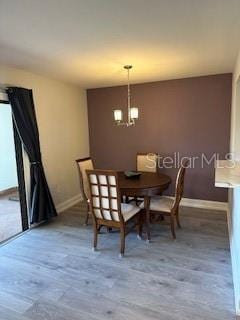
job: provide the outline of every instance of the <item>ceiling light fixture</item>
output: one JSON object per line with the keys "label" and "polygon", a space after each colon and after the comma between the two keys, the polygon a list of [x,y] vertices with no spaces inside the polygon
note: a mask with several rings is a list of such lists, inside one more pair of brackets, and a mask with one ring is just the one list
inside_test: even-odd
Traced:
{"label": "ceiling light fixture", "polygon": [[132,69],[132,66],[130,65],[125,65],[124,68],[125,69],[127,70],[128,81],[127,90],[128,93],[127,98],[127,104],[128,118],[127,122],[123,122],[123,113],[121,109],[116,109],[113,111],[114,115],[114,119],[118,126],[119,125],[124,125],[128,127],[135,125],[135,120],[137,120],[139,116],[138,108],[136,107],[131,107],[131,99],[130,84],[129,77],[130,69]]}

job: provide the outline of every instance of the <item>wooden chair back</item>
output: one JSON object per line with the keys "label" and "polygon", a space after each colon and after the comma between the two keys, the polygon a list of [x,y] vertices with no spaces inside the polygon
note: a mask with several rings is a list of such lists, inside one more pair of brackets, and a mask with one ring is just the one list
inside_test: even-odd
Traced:
{"label": "wooden chair back", "polygon": [[184,184],[185,172],[189,162],[189,160],[185,160],[181,165],[181,166],[178,171],[176,180],[175,189],[175,197],[173,205],[173,208],[178,208],[180,202],[182,198],[184,190]]}
{"label": "wooden chair back", "polygon": [[137,171],[147,172],[151,172],[156,173],[157,171],[157,159],[158,155],[155,153],[137,153],[136,160],[137,162],[137,166],[136,164]]}
{"label": "wooden chair back", "polygon": [[93,168],[93,163],[91,158],[90,157],[86,157],[88,158],[78,159],[76,161],[79,173],[80,185],[81,197],[82,195],[83,200],[86,200],[90,199],[90,192],[88,180],[86,172],[86,170],[92,170]]}
{"label": "wooden chair back", "polygon": [[118,176],[116,171],[108,170],[87,170],[87,174],[90,188],[90,205],[92,213],[96,219],[112,221],[119,222],[124,222],[123,217],[121,211],[121,198],[118,185]]}

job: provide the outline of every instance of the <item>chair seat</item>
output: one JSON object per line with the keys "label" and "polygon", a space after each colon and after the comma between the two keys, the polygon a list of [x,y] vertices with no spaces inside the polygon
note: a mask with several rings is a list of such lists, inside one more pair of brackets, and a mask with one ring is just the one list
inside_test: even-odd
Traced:
{"label": "chair seat", "polygon": [[125,222],[129,220],[137,213],[141,210],[141,208],[135,205],[127,203],[121,203],[121,211]]}
{"label": "chair seat", "polygon": [[[174,200],[168,197],[162,196],[155,196],[151,198],[150,205],[150,210],[153,211],[167,212],[171,212],[171,211],[173,204]],[[144,208],[144,203],[141,203],[139,207],[142,208]]]}

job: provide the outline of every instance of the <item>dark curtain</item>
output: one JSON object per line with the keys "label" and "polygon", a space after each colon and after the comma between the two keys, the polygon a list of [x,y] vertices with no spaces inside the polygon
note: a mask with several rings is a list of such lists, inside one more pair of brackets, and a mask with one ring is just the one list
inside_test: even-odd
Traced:
{"label": "dark curtain", "polygon": [[34,105],[32,90],[16,87],[9,87],[7,90],[8,97],[12,108],[14,122],[24,147],[28,155],[30,162],[31,194],[30,193],[31,205],[30,211],[31,215],[31,223],[37,223],[51,218],[58,215],[57,214],[47,183],[41,158],[39,135]]}

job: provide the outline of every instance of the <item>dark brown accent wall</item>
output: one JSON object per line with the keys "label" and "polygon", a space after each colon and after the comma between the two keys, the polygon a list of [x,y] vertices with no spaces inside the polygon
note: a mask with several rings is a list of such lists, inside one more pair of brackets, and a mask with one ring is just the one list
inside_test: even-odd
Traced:
{"label": "dark brown accent wall", "polygon": [[[176,80],[164,81],[132,85],[132,105],[139,107],[140,117],[135,126],[129,128],[116,126],[113,120],[113,108],[125,108],[125,116],[127,99],[126,86],[92,89],[87,90],[89,126],[90,134],[90,151],[96,167],[123,170],[136,168],[136,152],[157,152],[162,156],[173,156],[175,152],[179,152],[181,156],[188,156],[201,157],[202,152],[209,160],[214,153],[218,153],[222,159],[229,151],[232,74],[221,74],[223,75],[206,76]],[[214,169],[213,164],[201,167],[201,160],[195,160],[196,164],[194,169],[188,169],[186,175],[184,196],[189,198],[222,201],[227,201],[227,189],[214,188]],[[160,169],[161,172],[167,172],[175,181],[176,169]],[[166,193],[173,194],[173,185]]]}

